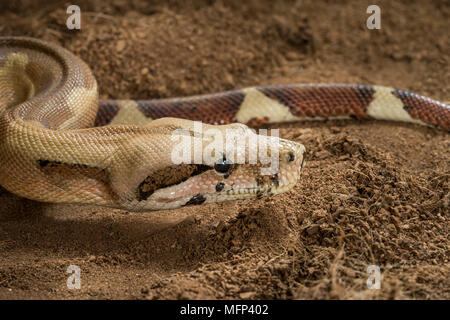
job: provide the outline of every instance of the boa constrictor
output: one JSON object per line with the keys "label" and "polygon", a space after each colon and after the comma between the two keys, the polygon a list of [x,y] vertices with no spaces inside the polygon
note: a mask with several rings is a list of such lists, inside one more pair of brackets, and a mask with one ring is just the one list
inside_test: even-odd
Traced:
{"label": "boa constrictor", "polygon": [[[54,44],[26,37],[1,37],[0,45],[0,185],[14,194],[38,201],[89,204],[107,206],[136,211],[167,209],[190,205],[265,196],[287,191],[297,183],[304,160],[305,148],[302,144],[282,139],[268,139],[278,150],[279,165],[277,172],[268,175],[260,173],[264,164],[259,160],[251,162],[248,155],[258,148],[248,143],[238,149],[215,154],[212,160],[192,163],[174,163],[171,154],[177,143],[173,138],[174,131],[179,129],[192,139],[192,154],[205,152],[212,137],[205,133],[212,129],[225,134],[227,129],[237,130],[242,139],[256,134],[247,127],[267,123],[303,120],[353,117],[359,119],[381,119],[413,122],[450,130],[450,110],[448,105],[413,93],[381,86],[338,84],[299,84],[259,87],[191,97],[140,101],[132,100],[99,100],[96,80],[84,62],[66,50]],[[243,163],[234,162],[228,152],[245,154]],[[202,121],[199,128],[194,121]],[[198,141],[202,147],[194,148]]]}

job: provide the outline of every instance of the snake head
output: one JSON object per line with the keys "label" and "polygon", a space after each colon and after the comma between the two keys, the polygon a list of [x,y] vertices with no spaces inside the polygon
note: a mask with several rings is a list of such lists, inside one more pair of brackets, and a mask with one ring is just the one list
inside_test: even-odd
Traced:
{"label": "snake head", "polygon": [[130,209],[136,211],[171,209],[187,206],[241,199],[258,198],[277,194],[290,190],[298,181],[301,169],[304,164],[305,148],[299,143],[279,138],[276,130],[264,134],[258,133],[242,124],[235,124],[216,126],[196,123],[186,120],[172,119],[169,126],[167,120],[163,120],[164,128],[172,128],[172,133],[163,135],[158,138],[158,146],[165,145],[165,149],[158,152],[162,156],[148,168],[142,168],[132,173],[128,177],[136,176],[137,171],[140,177],[126,180],[135,180],[135,185],[131,187],[134,199],[130,203]]}

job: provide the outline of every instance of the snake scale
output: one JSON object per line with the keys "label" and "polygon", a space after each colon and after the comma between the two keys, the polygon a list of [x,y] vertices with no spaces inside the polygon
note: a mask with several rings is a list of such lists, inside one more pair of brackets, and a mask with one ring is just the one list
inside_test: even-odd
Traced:
{"label": "snake scale", "polygon": [[[302,144],[284,139],[268,139],[278,150],[279,169],[276,173],[263,175],[260,169],[265,165],[260,161],[252,162],[247,159],[255,146],[247,145],[238,150],[246,160],[242,163],[234,162],[228,151],[215,154],[212,160],[192,163],[174,163],[170,153],[177,147],[172,135],[178,129],[192,139],[193,143],[202,142],[200,149],[194,147],[192,153],[205,152],[212,137],[205,133],[210,129],[223,133],[228,129],[237,130],[241,138],[257,134],[249,128],[266,123],[316,119],[345,118],[394,120],[412,122],[439,128],[448,131],[450,127],[450,109],[449,105],[410,92],[379,86],[343,84],[298,84],[258,87],[190,97],[152,100],[99,100],[96,81],[89,68],[81,59],[55,44],[27,37],[0,37],[0,185],[12,193],[31,199],[46,202],[93,204],[135,211],[170,209],[182,206],[258,197],[280,193],[290,189],[297,183],[304,161],[305,149]],[[203,122],[199,128],[195,121]]]}

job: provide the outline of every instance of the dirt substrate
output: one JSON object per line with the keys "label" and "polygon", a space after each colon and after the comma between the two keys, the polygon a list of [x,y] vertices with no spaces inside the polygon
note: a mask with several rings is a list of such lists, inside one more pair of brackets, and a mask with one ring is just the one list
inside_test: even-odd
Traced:
{"label": "dirt substrate", "polygon": [[[415,125],[381,122],[333,122],[295,123],[278,125],[282,137],[301,142],[307,147],[307,164],[298,185],[289,193],[262,199],[185,208],[171,211],[133,213],[96,207],[43,204],[19,198],[4,190],[0,191],[0,298],[163,299],[197,298],[353,299],[366,298],[389,299],[450,299],[449,218],[450,139],[448,133]],[[65,28],[67,2],[57,1],[30,1],[4,2],[0,3],[0,35],[26,35],[56,42],[82,57],[92,68],[98,80],[101,96],[113,98],[148,98],[181,96],[258,85],[294,82],[349,82],[381,84],[406,89],[445,101],[450,99],[450,85],[448,25],[450,11],[449,1],[377,1],[382,13],[381,30],[369,30],[365,27],[366,9],[373,1],[253,1],[111,1],[78,1],[82,11],[82,31],[70,31]],[[369,290],[366,285],[368,265],[379,265],[382,273],[381,290]],[[68,265],[81,266],[81,290],[67,290]]]}

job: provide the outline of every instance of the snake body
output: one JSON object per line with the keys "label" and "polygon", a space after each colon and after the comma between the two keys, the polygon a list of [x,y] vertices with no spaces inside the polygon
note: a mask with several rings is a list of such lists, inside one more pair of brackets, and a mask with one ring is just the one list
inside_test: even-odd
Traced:
{"label": "snake body", "polygon": [[[188,163],[174,163],[171,154],[177,146],[173,133],[178,130],[180,139],[189,137],[193,147],[190,152],[195,158],[197,153],[204,154],[212,138],[209,132],[219,132],[225,136],[229,129],[235,130],[241,139],[249,139],[258,135],[248,128],[267,123],[316,119],[344,118],[397,120],[418,123],[450,131],[450,105],[409,92],[381,86],[342,84],[298,84],[258,87],[190,97],[152,100],[99,100],[96,81],[89,68],[82,60],[57,45],[27,37],[3,37],[0,41],[0,185],[17,195],[40,201],[103,205],[135,211],[169,209],[189,205],[265,196],[287,191],[297,183],[304,160],[305,147],[298,143],[282,139],[269,139],[269,144],[278,147],[279,169],[273,174],[261,174],[262,162],[248,160],[255,147],[250,144],[212,155],[211,159]],[[229,152],[244,155],[243,163],[232,162]],[[197,142],[203,143],[199,149],[194,148]]]}

